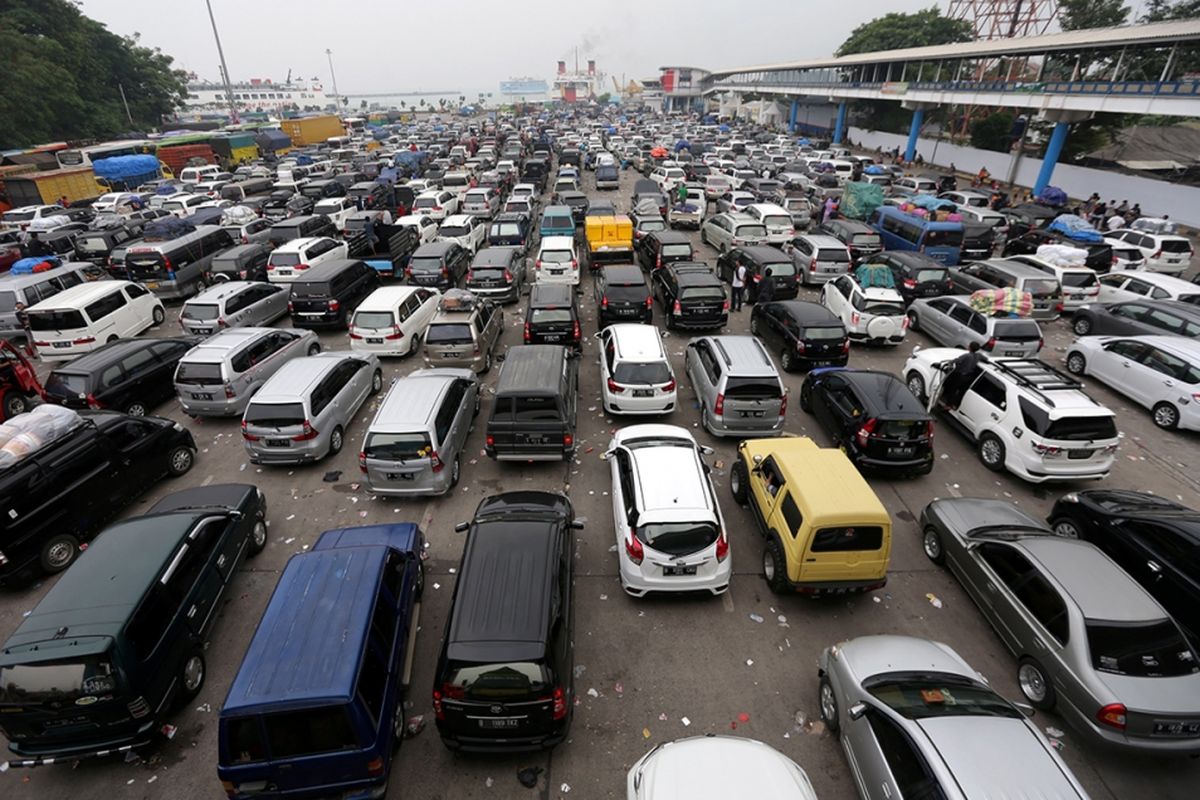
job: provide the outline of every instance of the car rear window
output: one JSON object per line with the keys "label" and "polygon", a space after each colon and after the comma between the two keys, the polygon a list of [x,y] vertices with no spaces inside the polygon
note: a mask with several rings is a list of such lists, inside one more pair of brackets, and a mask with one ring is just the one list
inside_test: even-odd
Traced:
{"label": "car rear window", "polygon": [[45,388],[48,393],[59,396],[74,395],[82,395],[88,393],[88,376],[83,374],[54,371],[48,377],[45,383]]}
{"label": "car rear window", "polygon": [[1036,433],[1048,439],[1067,441],[1081,441],[1104,440],[1116,438],[1118,434],[1114,416],[1110,414],[1102,415],[1069,416],[1050,421],[1048,413],[1022,396],[1019,400],[1024,423]]}
{"label": "car rear window", "polygon": [[775,227],[787,227],[789,228],[793,226],[793,220],[791,216],[785,215],[768,215],[763,218],[763,225]]}
{"label": "car rear window", "polygon": [[0,291],[0,312],[10,312],[14,310],[17,301],[15,292],[11,291]]}
{"label": "car rear window", "polygon": [[680,298],[683,300],[695,301],[714,300],[724,300],[724,290],[719,286],[698,286],[683,288],[680,293]]}
{"label": "car rear window", "polygon": [[91,696],[94,701],[98,695],[109,695],[117,689],[117,678],[108,655],[100,654],[56,661],[12,665],[0,669],[0,703],[31,704],[72,702],[81,697]]}
{"label": "car rear window", "polygon": [[617,383],[625,385],[651,385],[664,384],[672,380],[669,365],[664,362],[657,361],[653,362],[623,362],[616,364],[613,373],[613,378]]}
{"label": "car rear window", "polygon": [[742,378],[730,376],[727,380],[724,394],[727,398],[746,399],[779,399],[782,395],[781,388],[778,381],[764,378]]}
{"label": "car rear window", "polygon": [[291,284],[291,296],[294,298],[309,297],[326,297],[331,294],[329,281],[314,281],[312,282],[299,282]]}
{"label": "car rear window", "polygon": [[463,225],[442,225],[439,230],[439,236],[448,237],[459,237],[468,235],[470,232],[470,227]]}
{"label": "car rear window", "polygon": [[180,316],[184,319],[203,321],[217,319],[219,316],[220,308],[217,304],[197,303],[185,303]]}
{"label": "car rear window", "polygon": [[190,385],[216,385],[223,382],[221,365],[217,363],[205,362],[190,362],[185,360],[179,362],[175,377],[175,383]]}
{"label": "car rear window", "polygon": [[1032,341],[1040,339],[1042,335],[1040,327],[1033,320],[996,320],[993,324],[993,334],[998,339],[1008,341]]}
{"label": "car rear window", "polygon": [[109,250],[109,246],[106,238],[102,237],[82,237],[77,239],[75,245],[77,250],[84,250],[90,252],[97,252]]}
{"label": "car rear window", "polygon": [[464,344],[473,342],[471,327],[469,323],[436,323],[429,326],[427,330],[425,340],[426,344]]}
{"label": "car rear window", "polygon": [[888,419],[880,419],[876,418],[875,435],[885,438],[900,438],[909,439],[918,437],[926,433],[927,420]]}
{"label": "car rear window", "polygon": [[338,705],[263,715],[272,759],[282,759],[308,755],[346,750],[357,750],[360,746],[349,720],[344,706]]}
{"label": "car rear window", "polygon": [[828,262],[849,263],[851,259],[848,251],[841,248],[836,249],[828,248],[818,249],[817,260],[824,262]]}
{"label": "car rear window", "polygon": [[478,664],[451,661],[449,665],[448,675],[442,687],[443,693],[452,698],[511,701],[541,693],[548,687],[549,677],[543,665],[532,662],[517,662]]}
{"label": "car rear window", "polygon": [[287,252],[275,252],[270,255],[269,264],[273,266],[294,266],[303,263],[299,253]]}
{"label": "car rear window", "polygon": [[570,309],[560,309],[536,308],[531,310],[530,317],[530,323],[550,323],[569,322],[573,319]]}
{"label": "car rear window", "polygon": [[86,323],[81,312],[77,310],[65,310],[35,310],[29,312],[29,320],[30,328],[35,331],[51,331],[80,329],[86,327]]}
{"label": "car rear window", "polygon": [[432,197],[418,197],[415,202],[413,207],[417,209],[434,208],[439,204],[438,198]]}
{"label": "car rear window", "polygon": [[767,235],[765,226],[761,224],[740,224],[735,227],[734,235],[740,237],[764,237]]}
{"label": "car rear window", "polygon": [[431,451],[431,440],[426,432],[400,433],[372,433],[367,434],[363,450],[366,458],[398,461],[413,460],[427,457]]}
{"label": "car rear window", "polygon": [[1060,288],[1058,280],[1048,279],[1026,279],[1023,284],[1023,288],[1035,297],[1048,297],[1056,295],[1060,293]]}
{"label": "car rear window", "polygon": [[1129,623],[1089,620],[1085,621],[1089,649],[1093,667],[1100,672],[1141,677],[1169,677],[1191,674],[1199,671],[1195,655],[1173,622],[1164,620]]}
{"label": "car rear window", "polygon": [[440,272],[442,268],[442,261],[440,257],[425,257],[413,257],[409,263],[409,268],[412,272],[423,273]]}
{"label": "car rear window", "polygon": [[814,552],[876,551],[882,547],[883,537],[883,529],[879,526],[840,526],[819,529],[815,534],[809,549]]}
{"label": "car rear window", "polygon": [[681,556],[691,554],[710,546],[717,540],[719,533],[715,525],[710,523],[678,522],[676,523],[659,523],[640,526],[636,529],[637,535],[642,542],[660,552],[675,556]]}
{"label": "car rear window", "polygon": [[812,326],[805,328],[803,338],[808,341],[821,340],[833,340],[840,339],[845,337],[845,330],[839,325],[837,326]]}
{"label": "car rear window", "polygon": [[557,404],[556,398],[549,396],[518,396],[511,399],[513,419],[517,421],[560,421],[560,416]]}
{"label": "car rear window", "polygon": [[865,310],[871,314],[883,316],[902,316],[906,313],[903,305],[891,302],[883,301],[868,302],[865,306]]}
{"label": "car rear window", "polygon": [[371,312],[367,311],[360,311],[355,313],[351,325],[357,328],[370,329],[381,329],[390,327],[394,325],[394,317],[392,312],[384,311]]}
{"label": "car rear window", "polygon": [[257,426],[282,428],[282,427],[302,425],[306,419],[303,405],[299,403],[252,403],[248,407],[244,416],[244,421]]}
{"label": "car rear window", "polygon": [[962,230],[940,230],[934,229],[925,231],[924,244],[927,246],[961,247],[964,235]]}
{"label": "car rear window", "polygon": [[[664,244],[662,247],[662,256],[689,258],[692,256],[692,249],[690,244],[686,243],[681,243],[677,244]],[[765,229],[760,226],[755,226],[759,231],[759,235],[765,235]]]}
{"label": "car rear window", "polygon": [[1092,272],[1063,272],[1061,278],[1061,282],[1063,286],[1068,286],[1074,288],[1089,288],[1098,285],[1098,280],[1096,275]]}
{"label": "car rear window", "polygon": [[631,285],[610,285],[606,288],[605,295],[610,301],[625,302],[645,302],[650,293],[648,288],[642,283]]}
{"label": "car rear window", "polygon": [[493,236],[508,237],[521,236],[521,229],[519,225],[514,223],[496,223],[491,226],[490,234]]}
{"label": "car rear window", "polygon": [[569,250],[544,250],[539,255],[539,260],[546,263],[558,264],[563,263],[571,263],[574,259],[574,254]]}
{"label": "car rear window", "polygon": [[937,282],[947,280],[947,270],[943,269],[923,268],[916,271],[915,280],[918,282]]}
{"label": "car rear window", "polygon": [[880,238],[878,234],[870,233],[856,233],[851,237],[851,241],[856,245],[863,246],[877,246],[881,244]]}
{"label": "car rear window", "polygon": [[1191,246],[1188,241],[1180,239],[1163,239],[1160,244],[1160,248],[1163,252],[1176,253],[1187,253],[1191,252]]}

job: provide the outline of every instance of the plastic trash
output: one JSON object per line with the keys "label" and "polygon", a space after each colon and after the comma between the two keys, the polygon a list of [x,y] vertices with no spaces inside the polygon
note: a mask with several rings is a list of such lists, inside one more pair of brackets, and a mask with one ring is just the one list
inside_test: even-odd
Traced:
{"label": "plastic trash", "polygon": [[322,480],[327,483],[334,483],[338,481],[342,473],[339,469],[332,471],[326,472]]}
{"label": "plastic trash", "polygon": [[932,593],[927,593],[926,597],[930,604],[936,608],[943,608],[943,602],[937,596]]}
{"label": "plastic trash", "polygon": [[751,612],[748,616],[753,621],[757,623],[764,623],[764,618],[760,615]]}
{"label": "plastic trash", "polygon": [[407,719],[405,726],[405,737],[410,738],[414,737],[420,733],[425,727],[425,722],[424,715],[417,715]]}

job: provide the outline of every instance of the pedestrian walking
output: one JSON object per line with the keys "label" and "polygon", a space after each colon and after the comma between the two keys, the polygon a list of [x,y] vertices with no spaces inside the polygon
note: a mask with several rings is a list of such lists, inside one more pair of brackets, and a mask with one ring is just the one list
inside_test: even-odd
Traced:
{"label": "pedestrian walking", "polygon": [[743,304],[743,298],[747,273],[746,267],[744,263],[739,263],[735,268],[731,281],[731,306],[733,311],[740,312]]}
{"label": "pedestrian walking", "polygon": [[755,304],[765,304],[773,301],[774,287],[773,279],[769,271],[770,267],[766,266],[763,274],[756,284],[756,291],[754,299]]}

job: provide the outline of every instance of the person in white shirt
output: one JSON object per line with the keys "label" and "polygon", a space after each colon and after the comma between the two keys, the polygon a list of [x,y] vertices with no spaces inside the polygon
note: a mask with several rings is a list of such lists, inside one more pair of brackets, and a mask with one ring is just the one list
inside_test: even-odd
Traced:
{"label": "person in white shirt", "polygon": [[731,302],[732,311],[740,311],[742,307],[745,288],[746,275],[746,268],[744,264],[738,264],[734,271],[731,282],[732,295]]}
{"label": "person in white shirt", "polygon": [[1119,229],[1126,225],[1125,218],[1121,215],[1115,214],[1108,218],[1106,225],[1108,230],[1111,231]]}

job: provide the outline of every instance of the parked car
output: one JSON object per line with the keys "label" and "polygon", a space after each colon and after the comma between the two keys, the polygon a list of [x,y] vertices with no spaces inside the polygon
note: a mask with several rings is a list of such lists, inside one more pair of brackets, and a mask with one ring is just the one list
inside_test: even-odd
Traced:
{"label": "parked car", "polygon": [[165,311],[162,301],[139,284],[126,281],[104,280],[73,286],[35,304],[27,309],[29,324],[40,359],[47,361],[68,360],[78,355],[92,351],[109,342],[136,336],[151,328],[163,324]]}
{"label": "parked car", "polygon": [[122,411],[132,416],[145,416],[158,405],[174,397],[173,376],[178,362],[200,339],[185,337],[122,340],[114,341],[53,369],[45,381],[45,400],[74,409],[109,409]]}
{"label": "parked car", "polygon": [[427,366],[462,367],[478,374],[486,373],[491,369],[495,350],[503,331],[503,311],[490,301],[463,290],[452,289],[442,295],[437,312],[425,331],[423,360]]}
{"label": "parked car", "polygon": [[677,382],[659,331],[653,326],[625,323],[604,327],[597,336],[601,353],[599,357],[602,406],[609,414],[664,414],[675,410],[677,395]]}
{"label": "parked car", "polygon": [[1107,304],[1099,303],[1083,306],[1076,313],[1070,325],[1077,336],[1104,335],[1175,335],[1195,340],[1200,338],[1200,306],[1173,300],[1147,300],[1142,300]]}
{"label": "parked car", "polygon": [[994,259],[975,262],[950,269],[949,274],[953,293],[968,295],[976,291],[1009,288],[1030,294],[1032,301],[1031,317],[1036,320],[1045,321],[1057,319],[1063,308],[1063,297],[1062,288],[1056,276],[1047,275],[1042,269],[1012,259]]}
{"label": "parked car", "polygon": [[1166,429],[1200,430],[1200,407],[1196,399],[1200,392],[1200,341],[1166,335],[1138,335],[1125,337],[1091,336],[1076,338],[1069,347],[1065,359],[1067,370],[1074,375],[1089,375],[1151,411],[1151,419],[1158,427]]}
{"label": "parked car", "polygon": [[409,284],[425,287],[431,287],[441,291],[456,287],[465,276],[472,254],[456,241],[437,241],[431,244],[423,245],[414,252],[405,271],[406,279]]}
{"label": "parked car", "polygon": [[663,313],[666,327],[670,330],[681,328],[721,328],[727,323],[730,306],[723,284],[710,267],[702,263],[692,262],[672,262],[662,269],[651,272],[652,291],[658,297]]}
{"label": "parked car", "polygon": [[517,248],[523,255],[527,250],[528,244],[532,238],[530,218],[524,215],[506,212],[499,215],[488,224],[486,241],[489,247],[504,246]]}
{"label": "parked car", "polygon": [[351,350],[381,356],[397,356],[416,355],[426,331],[437,310],[441,295],[436,289],[410,286],[384,286],[376,289],[359,304],[350,320],[348,328]]}
{"label": "parked car", "polygon": [[491,411],[486,427],[485,455],[500,461],[569,461],[574,457],[578,398],[578,380],[577,363],[565,346],[540,344],[509,347],[496,388]]}
{"label": "parked car", "polygon": [[1044,338],[1038,323],[1031,319],[1010,318],[1006,315],[986,315],[972,309],[967,296],[937,296],[930,298],[915,298],[906,312],[911,330],[924,333],[946,347],[968,348],[972,343],[978,343],[985,352],[1006,357],[1032,357],[1037,355],[1044,345]]}
{"label": "parked car", "polygon": [[1134,272],[1114,272],[1107,275],[1100,276],[1098,280],[1099,288],[1095,301],[1101,304],[1115,303],[1132,300],[1173,300],[1194,305],[1200,305],[1200,287],[1195,283],[1170,275],[1140,271]]}
{"label": "parked car", "polygon": [[911,251],[885,251],[868,257],[862,263],[868,266],[881,265],[886,267],[892,272],[896,289],[900,294],[906,306],[919,298],[929,298],[947,295],[952,291],[948,268],[943,264],[926,255]]}
{"label": "parked car", "polygon": [[1105,233],[1106,238],[1120,241],[1139,250],[1145,258],[1144,269],[1156,272],[1180,275],[1189,269],[1194,252],[1194,247],[1186,236],[1131,229],[1119,229]]}
{"label": "parked car", "polygon": [[695,255],[690,241],[684,233],[667,230],[647,234],[635,242],[635,251],[642,269],[650,272],[674,261],[695,261]]}
{"label": "parked car", "polygon": [[594,299],[597,305],[597,326],[602,329],[608,325],[620,322],[639,322],[648,324],[653,322],[653,297],[643,272],[637,266],[630,264],[614,264],[601,267],[595,274],[593,282]]}
{"label": "parked car", "polygon": [[265,243],[259,242],[236,246],[213,256],[206,279],[210,283],[217,283],[227,281],[269,281],[269,274],[267,267],[272,249]]}
{"label": "parked car", "polygon": [[746,435],[762,436],[777,435],[783,431],[788,401],[788,391],[762,343],[754,337],[722,335],[699,337],[691,340],[686,350],[685,368],[701,409],[701,424],[712,435],[742,437]]}
{"label": "parked car", "polygon": [[749,214],[739,213],[720,213],[706,219],[700,228],[700,239],[702,243],[708,244],[723,254],[734,248],[768,244],[771,241],[764,223]]}
{"label": "parked car", "polygon": [[287,307],[294,325],[301,327],[322,327],[347,328],[351,316],[358,307],[381,283],[378,272],[363,261],[355,259],[329,260],[308,271],[291,283]]}
{"label": "parked car", "polygon": [[231,280],[214,285],[184,303],[180,313],[180,325],[186,333],[202,336],[208,336],[221,329],[251,326],[268,326],[288,313],[289,289],[282,285],[253,281]]}
{"label": "parked car", "polygon": [[438,235],[436,241],[457,243],[472,255],[486,245],[487,223],[479,217],[463,214],[456,214],[445,218],[439,227]]}
{"label": "parked car", "polygon": [[343,260],[348,257],[348,243],[328,237],[307,237],[289,241],[280,245],[270,254],[267,264],[268,280],[273,283],[291,283],[306,278],[308,271],[324,263]]}
{"label": "parked car", "polygon": [[569,284],[539,283],[532,285],[527,304],[523,332],[523,343],[528,344],[549,344],[569,346],[578,353],[582,347],[581,320],[576,292]]}
{"label": "parked car", "polygon": [[845,366],[848,360],[850,342],[846,329],[839,319],[826,308],[818,304],[806,301],[789,300],[755,305],[751,311],[750,330],[770,351],[779,353],[780,365],[785,371],[824,366]]}
{"label": "parked car", "polygon": [[716,267],[719,278],[730,284],[738,266],[745,265],[747,278],[746,299],[751,303],[757,303],[763,280],[769,279],[772,283],[772,300],[786,300],[798,297],[799,271],[791,256],[780,249],[766,245],[733,248],[718,258]]}
{"label": "parked car", "polygon": [[896,345],[903,342],[909,325],[902,296],[894,289],[875,287],[862,288],[852,276],[844,275],[824,284],[821,291],[821,303],[841,320],[852,340],[878,344]]}
{"label": "parked car", "polygon": [[241,416],[250,398],[283,363],[295,358],[320,352],[321,347],[314,332],[289,329],[243,327],[219,331],[194,347],[182,357],[176,367],[174,378],[175,393],[184,412],[190,416]]}
{"label": "parked car", "polygon": [[467,271],[464,287],[475,294],[500,303],[515,302],[519,300],[526,284],[527,272],[527,262],[520,247],[511,246],[489,246],[475,254]]}

